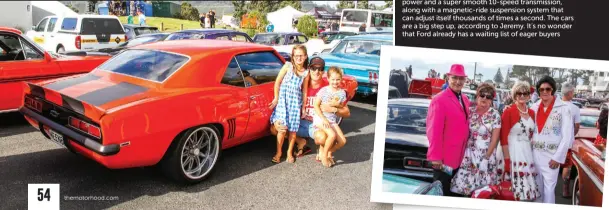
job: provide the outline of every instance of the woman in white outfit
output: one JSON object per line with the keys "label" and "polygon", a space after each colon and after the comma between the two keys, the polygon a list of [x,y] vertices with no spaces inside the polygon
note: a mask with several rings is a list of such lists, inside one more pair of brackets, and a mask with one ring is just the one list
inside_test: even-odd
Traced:
{"label": "woman in white outfit", "polygon": [[208,14],[206,14],[205,23],[205,28],[211,28],[211,24],[210,15]]}
{"label": "woman in white outfit", "polygon": [[557,182],[560,165],[565,162],[567,152],[573,140],[573,136],[574,128],[569,106],[559,98],[555,97],[556,87],[556,83],[553,78],[549,76],[545,76],[537,83],[536,88],[539,93],[541,100],[533,105],[532,108],[535,112],[536,125],[533,140],[533,154],[537,168],[539,172],[538,181],[541,190],[543,189],[541,199],[537,201],[545,203],[555,203],[555,189]]}
{"label": "woman in white outfit", "polygon": [[534,161],[532,143],[533,135],[535,127],[535,118],[534,111],[526,106],[531,94],[531,86],[526,82],[521,81],[516,83],[512,88],[511,92],[514,104],[508,107],[502,115],[502,119],[501,142],[503,154],[503,163],[501,160],[499,165],[503,165],[504,171],[507,179],[511,180],[513,192],[516,200],[521,201],[532,201],[541,196],[536,178],[538,176]]}

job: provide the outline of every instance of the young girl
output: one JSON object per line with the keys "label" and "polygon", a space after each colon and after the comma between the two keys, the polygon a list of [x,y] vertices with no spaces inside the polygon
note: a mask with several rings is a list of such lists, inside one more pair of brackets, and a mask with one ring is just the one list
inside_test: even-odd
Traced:
{"label": "young girl", "polygon": [[335,113],[327,112],[322,112],[320,105],[323,103],[330,103],[337,100],[339,104],[343,104],[346,101],[347,97],[345,90],[341,89],[340,86],[342,80],[343,74],[341,69],[337,67],[329,67],[328,74],[329,85],[320,89],[316,96],[317,96],[314,103],[316,114],[313,119],[313,124],[319,129],[323,130],[327,136],[325,144],[326,145],[319,156],[324,166],[331,167],[334,163],[334,162],[328,153],[337,139],[340,142],[346,142],[346,139],[342,131],[338,125],[338,118]]}
{"label": "young girl", "polygon": [[[275,127],[282,125],[287,126],[289,142],[287,154],[287,162],[294,163],[293,149],[296,139],[296,134],[300,125],[301,114],[304,109],[306,97],[303,97],[307,90],[307,86],[309,78],[308,71],[305,67],[308,66],[307,48],[303,45],[295,45],[292,51],[292,55],[291,62],[287,62],[282,68],[276,80],[274,88],[274,99],[270,106],[271,109],[275,108],[271,116],[271,122]],[[277,140],[277,147],[276,154],[271,161],[279,164],[282,153],[281,151],[286,132],[278,129]]]}

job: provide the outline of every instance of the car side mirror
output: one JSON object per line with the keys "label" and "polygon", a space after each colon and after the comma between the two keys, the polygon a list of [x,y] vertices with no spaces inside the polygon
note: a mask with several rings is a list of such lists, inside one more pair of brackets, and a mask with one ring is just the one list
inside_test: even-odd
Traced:
{"label": "car side mirror", "polygon": [[44,53],[44,57],[45,61],[50,62],[52,61],[52,58],[49,53],[45,51]]}

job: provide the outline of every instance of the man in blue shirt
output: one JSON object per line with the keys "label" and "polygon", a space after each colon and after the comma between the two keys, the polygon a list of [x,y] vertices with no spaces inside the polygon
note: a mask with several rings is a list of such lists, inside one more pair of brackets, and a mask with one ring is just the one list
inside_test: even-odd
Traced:
{"label": "man in blue shirt", "polygon": [[274,25],[271,23],[269,23],[266,28],[266,31],[269,32],[273,32],[274,30]]}

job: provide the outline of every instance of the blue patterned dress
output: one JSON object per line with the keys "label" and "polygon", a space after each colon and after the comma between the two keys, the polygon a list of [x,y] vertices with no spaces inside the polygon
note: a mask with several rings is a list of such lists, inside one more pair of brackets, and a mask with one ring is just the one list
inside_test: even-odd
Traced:
{"label": "blue patterned dress", "polygon": [[287,72],[284,77],[280,86],[279,94],[278,103],[273,112],[271,116],[271,123],[275,123],[277,120],[281,120],[283,124],[287,126],[289,132],[297,132],[299,128],[301,111],[303,99],[302,98],[302,84],[304,80],[308,73],[308,71],[305,71],[304,75],[300,76],[300,77],[294,73],[292,64],[288,62],[284,66],[283,68],[287,68]]}

